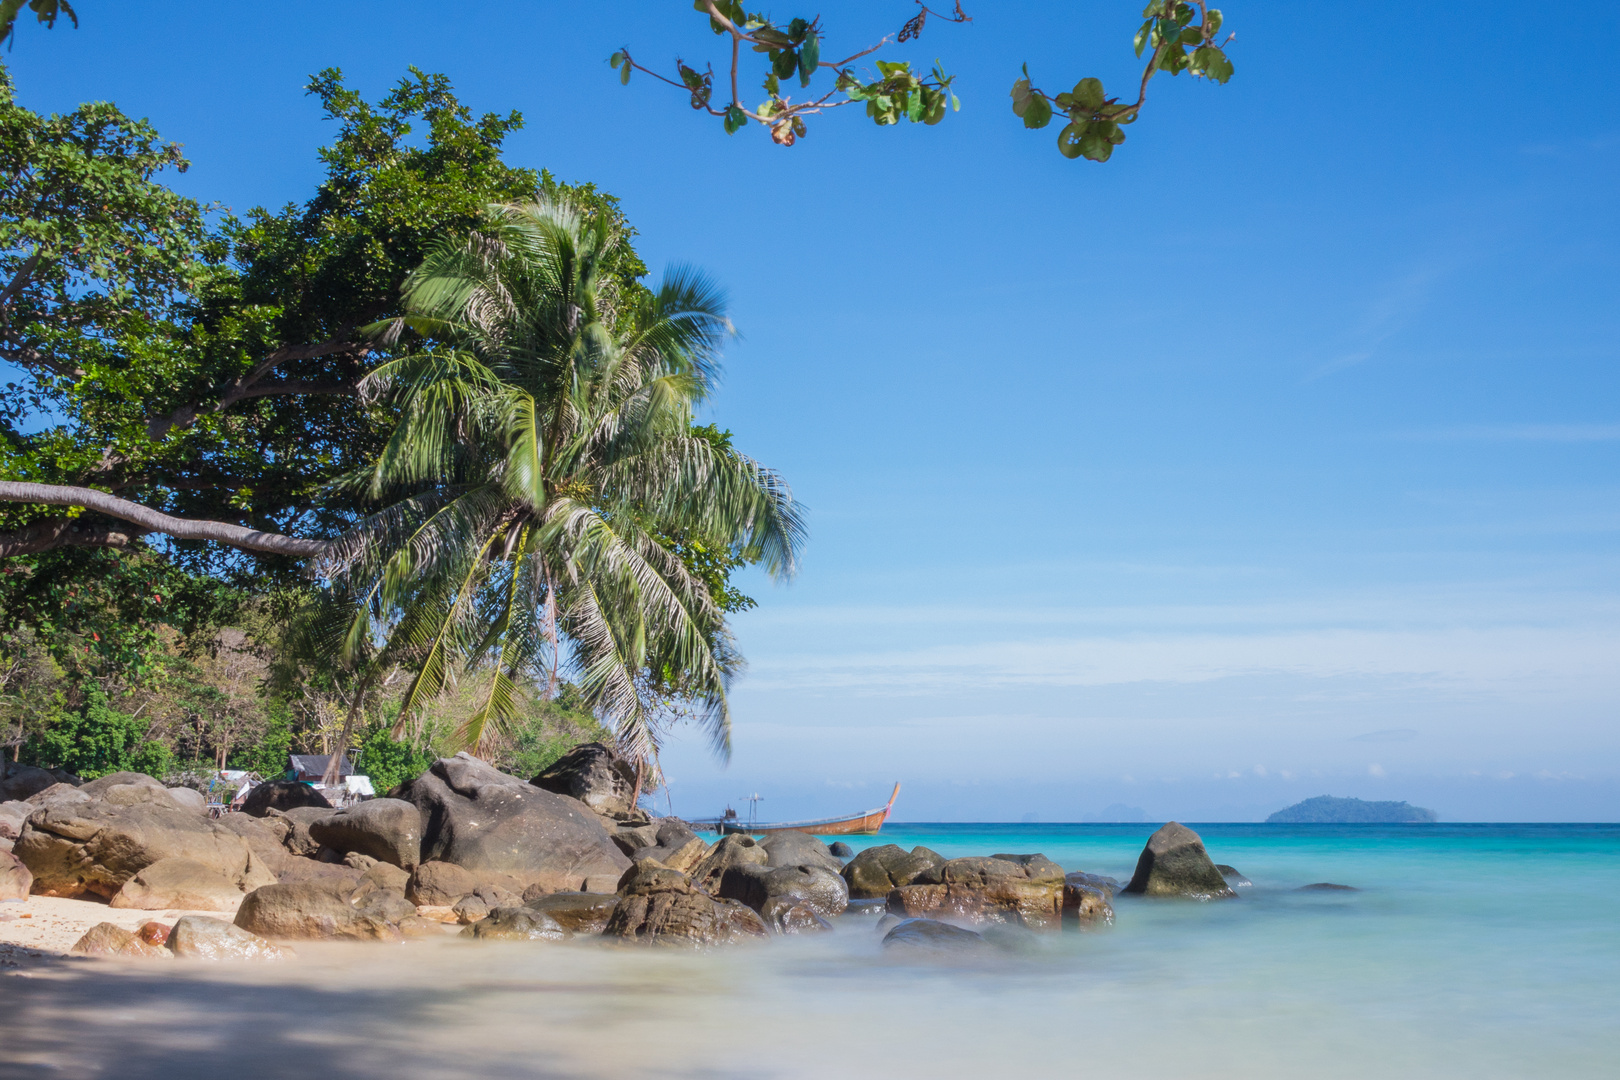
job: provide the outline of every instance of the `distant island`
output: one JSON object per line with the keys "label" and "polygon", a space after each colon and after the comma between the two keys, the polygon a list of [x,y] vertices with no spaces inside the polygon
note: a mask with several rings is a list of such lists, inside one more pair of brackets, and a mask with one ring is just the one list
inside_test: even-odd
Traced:
{"label": "distant island", "polygon": [[1432,823],[1438,820],[1438,815],[1432,810],[1413,806],[1407,802],[1383,801],[1366,801],[1354,798],[1338,798],[1325,795],[1308,799],[1270,815],[1265,823],[1333,823],[1338,824],[1387,823]]}

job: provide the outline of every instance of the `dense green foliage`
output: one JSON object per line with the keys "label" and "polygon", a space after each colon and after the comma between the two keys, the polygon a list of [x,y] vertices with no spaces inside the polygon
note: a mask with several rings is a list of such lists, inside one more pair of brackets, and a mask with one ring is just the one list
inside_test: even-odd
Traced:
{"label": "dense green foliage", "polygon": [[[50,117],[18,105],[8,74],[0,71],[0,357],[14,374],[0,405],[0,477],[98,489],[167,513],[319,538],[337,537],[367,520],[382,492],[339,482],[376,466],[401,420],[397,400],[361,391],[363,378],[463,344],[460,325],[382,337],[365,328],[405,315],[400,287],[431,252],[462,243],[497,204],[566,201],[603,242],[589,271],[591,289],[616,311],[642,311],[661,302],[639,282],[646,272],[614,197],[503,161],[503,140],[522,123],[517,113],[473,116],[442,77],[414,71],[378,103],[366,102],[329,69],[308,84],[337,129],[320,156],[326,175],[309,200],[231,216],[170,191],[164,175],[187,166],[178,148],[106,102]],[[396,780],[435,754],[459,749],[469,716],[498,691],[504,723],[480,745],[486,756],[519,771],[538,770],[578,740],[610,737],[592,713],[600,698],[579,698],[553,664],[542,680],[532,665],[482,666],[472,654],[436,671],[433,694],[411,699],[409,743],[395,743],[404,696],[429,658],[407,650],[337,649],[325,634],[349,597],[288,559],[160,538],[98,513],[0,502],[0,743],[25,760],[86,773],[205,764],[280,773],[287,754],[363,744],[372,762]],[[652,539],[725,612],[751,605],[728,576],[758,554],[673,518]],[[685,418],[692,439],[728,457],[730,435]],[[681,671],[662,657],[647,672]]]}

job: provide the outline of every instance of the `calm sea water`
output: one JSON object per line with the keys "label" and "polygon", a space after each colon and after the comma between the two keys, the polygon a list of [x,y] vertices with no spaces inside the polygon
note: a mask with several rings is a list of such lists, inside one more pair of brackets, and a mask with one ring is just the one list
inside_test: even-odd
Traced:
{"label": "calm sea water", "polygon": [[[396,947],[302,945],[298,962],[273,968],[84,965],[36,979],[0,978],[0,1076],[267,1077],[312,1072],[334,1077],[1070,1077],[1096,1070],[1129,1077],[1614,1077],[1620,1051],[1620,827],[1595,825],[1351,827],[1196,825],[1216,861],[1232,864],[1254,881],[1239,900],[1206,904],[1120,899],[1112,930],[1014,938],[980,959],[916,960],[883,953],[871,921],[845,920],[836,933],[702,955],[587,945],[484,946],[453,940]],[[877,841],[926,845],[946,855],[1041,851],[1067,868],[1127,876],[1152,826],[896,824]],[[1300,885],[1325,881],[1356,886],[1357,892],[1295,892]]]}

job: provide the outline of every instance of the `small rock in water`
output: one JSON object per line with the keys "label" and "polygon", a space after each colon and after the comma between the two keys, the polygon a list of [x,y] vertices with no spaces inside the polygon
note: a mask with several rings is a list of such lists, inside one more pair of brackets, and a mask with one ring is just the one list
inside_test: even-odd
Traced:
{"label": "small rock in water", "polygon": [[1159,897],[1178,897],[1200,900],[1231,898],[1237,895],[1227,884],[1209,857],[1198,834],[1176,822],[1170,822],[1155,832],[1144,847],[1133,876],[1123,892]]}
{"label": "small rock in water", "polygon": [[913,949],[932,952],[965,952],[983,948],[987,943],[979,933],[934,920],[918,918],[903,920],[885,935],[882,942],[885,948]]}
{"label": "small rock in water", "polygon": [[487,917],[464,928],[459,936],[485,940],[518,941],[560,940],[566,937],[566,933],[555,919],[543,912],[524,907],[510,906],[496,908]]}
{"label": "small rock in water", "polygon": [[168,954],[166,950],[142,940],[129,931],[108,922],[103,922],[91,928],[69,949],[72,955],[153,959],[167,958]]}
{"label": "small rock in water", "polygon": [[1323,882],[1319,882],[1301,886],[1297,891],[1360,891],[1355,887],[1342,884]]}
{"label": "small rock in water", "polygon": [[880,918],[887,913],[887,903],[885,899],[866,899],[862,900],[850,900],[842,914],[846,916],[854,916],[866,918]]}
{"label": "small rock in water", "polygon": [[186,916],[178,920],[169,934],[168,947],[177,958],[220,960],[250,959],[255,960],[281,960],[294,956],[291,950],[273,944],[265,939],[224,921],[204,916]]}
{"label": "small rock in water", "polygon": [[837,841],[829,845],[829,850],[832,855],[840,859],[852,859],[855,853],[851,846],[841,841]]}
{"label": "small rock in water", "polygon": [[1216,864],[1216,868],[1229,885],[1236,887],[1250,887],[1254,883],[1235,868],[1226,864]]}

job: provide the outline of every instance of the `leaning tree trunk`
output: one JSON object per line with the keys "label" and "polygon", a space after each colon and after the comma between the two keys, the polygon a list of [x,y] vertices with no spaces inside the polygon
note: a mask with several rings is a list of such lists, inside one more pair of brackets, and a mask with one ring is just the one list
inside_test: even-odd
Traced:
{"label": "leaning tree trunk", "polygon": [[343,758],[345,754],[369,687],[370,674],[360,679],[353,699],[347,714],[335,752],[330,755],[328,765],[321,779],[322,786],[330,787],[337,782]]}

